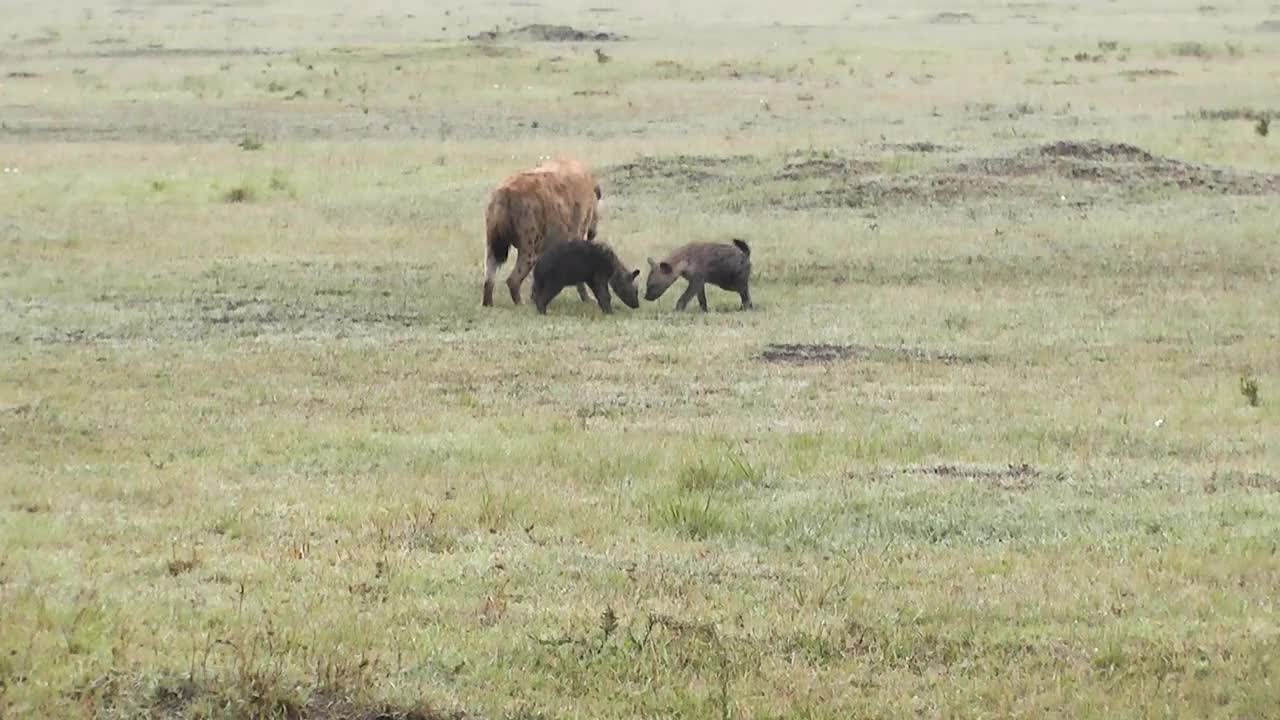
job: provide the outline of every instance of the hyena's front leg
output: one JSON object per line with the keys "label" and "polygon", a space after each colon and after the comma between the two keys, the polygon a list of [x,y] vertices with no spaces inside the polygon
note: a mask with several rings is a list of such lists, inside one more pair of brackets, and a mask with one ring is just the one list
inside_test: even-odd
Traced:
{"label": "hyena's front leg", "polygon": [[749,310],[753,308],[752,302],[750,296],[749,286],[747,280],[742,280],[737,288],[741,299],[741,310]]}
{"label": "hyena's front leg", "polygon": [[521,305],[520,286],[533,269],[537,259],[532,252],[523,250],[519,252],[519,257],[514,269],[508,278],[507,283],[513,303],[517,305]]}
{"label": "hyena's front leg", "polygon": [[609,290],[608,281],[604,279],[593,281],[592,290],[602,311],[607,314],[612,314],[611,301],[611,294]]}
{"label": "hyena's front leg", "polygon": [[683,311],[691,299],[692,299],[702,291],[703,285],[701,281],[690,279],[688,286],[685,291],[678,300],[676,306],[676,311]]}

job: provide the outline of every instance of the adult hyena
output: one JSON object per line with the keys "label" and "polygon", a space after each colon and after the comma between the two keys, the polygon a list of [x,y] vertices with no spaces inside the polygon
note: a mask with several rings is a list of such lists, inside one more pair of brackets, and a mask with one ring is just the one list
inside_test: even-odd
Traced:
{"label": "adult hyena", "polygon": [[[540,255],[550,246],[563,241],[595,238],[599,203],[602,195],[600,187],[587,167],[575,159],[557,159],[512,175],[504,180],[492,193],[486,214],[485,263],[483,306],[492,306],[494,281],[497,270],[506,260],[511,248],[515,248],[518,254],[515,266],[506,281],[514,304],[520,304],[521,285],[534,267]],[[582,301],[590,301],[585,284],[576,286]]]}

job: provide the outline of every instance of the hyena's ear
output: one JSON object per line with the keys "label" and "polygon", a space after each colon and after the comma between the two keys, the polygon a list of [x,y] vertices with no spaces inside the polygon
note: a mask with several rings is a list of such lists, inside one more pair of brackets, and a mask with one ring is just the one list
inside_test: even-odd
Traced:
{"label": "hyena's ear", "polygon": [[647,261],[651,270],[658,268],[658,263],[651,257],[647,257]]}
{"label": "hyena's ear", "polygon": [[660,262],[659,267],[660,271],[665,274],[673,274],[673,268],[669,263],[665,262]]}
{"label": "hyena's ear", "polygon": [[641,272],[639,269],[636,269],[632,271],[630,276],[633,281],[638,278]]}

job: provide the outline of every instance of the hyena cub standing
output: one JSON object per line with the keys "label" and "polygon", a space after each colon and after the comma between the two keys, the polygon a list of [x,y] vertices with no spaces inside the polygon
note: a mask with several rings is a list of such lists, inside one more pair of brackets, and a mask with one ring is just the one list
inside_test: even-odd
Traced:
{"label": "hyena cub standing", "polygon": [[611,248],[599,242],[588,240],[572,240],[556,244],[541,255],[533,271],[532,298],[539,313],[545,314],[547,306],[565,287],[584,284],[590,288],[603,312],[612,313],[610,287],[616,292],[626,305],[634,309],[639,307],[638,291],[635,282],[640,274],[639,270],[628,270]]}
{"label": "hyena cub standing", "polygon": [[751,269],[750,248],[744,240],[733,239],[732,245],[725,243],[693,243],[677,249],[659,263],[649,257],[650,273],[647,280],[645,299],[651,301],[657,300],[677,278],[684,277],[689,285],[677,302],[676,309],[682,311],[696,294],[702,311],[706,312],[708,308],[705,292],[705,284],[710,283],[723,289],[737,292],[741,298],[741,310],[752,309],[749,287]]}

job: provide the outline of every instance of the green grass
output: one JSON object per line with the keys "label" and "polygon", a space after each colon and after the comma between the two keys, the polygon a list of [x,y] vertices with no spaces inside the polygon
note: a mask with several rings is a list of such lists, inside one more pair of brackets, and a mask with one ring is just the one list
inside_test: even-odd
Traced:
{"label": "green grass", "polygon": [[[1252,127],[1274,104],[1276,49],[1263,38],[1226,31],[1258,24],[1245,10],[1177,11],[1200,38],[1113,6],[972,8],[973,22],[947,24],[879,2],[855,9],[707,3],[590,13],[557,6],[414,9],[279,3],[295,14],[214,2],[133,9],[25,9],[0,41],[10,77],[3,78],[0,194],[0,618],[0,717],[425,717],[1268,717],[1279,703],[1280,635],[1272,596],[1280,575],[1280,434],[1276,194],[1280,147]],[[737,312],[737,295],[708,289],[712,313],[672,311],[678,292],[607,317],[565,292],[542,318],[529,307],[479,307],[485,194],[503,175],[561,151],[589,161],[605,186],[601,234],[635,268],[685,242],[746,237],[753,247],[755,311]],[[465,43],[509,16],[631,34],[598,64],[590,44]],[[1050,156],[1051,142],[1093,139],[1192,164]]]}

